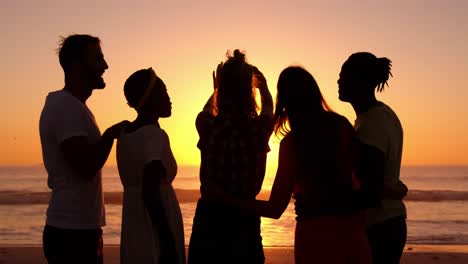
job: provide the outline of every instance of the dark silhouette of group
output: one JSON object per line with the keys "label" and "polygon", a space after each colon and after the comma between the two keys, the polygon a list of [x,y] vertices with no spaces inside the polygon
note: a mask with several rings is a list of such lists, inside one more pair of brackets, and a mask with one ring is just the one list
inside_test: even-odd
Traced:
{"label": "dark silhouette of group", "polygon": [[[49,93],[42,111],[39,125],[44,164],[48,174],[48,184],[52,191],[43,236],[44,253],[49,263],[103,263],[102,226],[106,224],[101,179],[101,169],[109,155],[114,139],[117,139],[117,165],[124,190],[120,255],[121,263],[237,263],[265,263],[260,227],[262,216],[279,219],[293,197],[297,217],[294,246],[295,263],[399,263],[406,240],[406,211],[403,200],[408,190],[399,177],[403,144],[403,129],[395,112],[386,104],[376,99],[375,93],[383,91],[391,74],[391,61],[366,52],[353,53],[343,64],[338,81],[339,100],[352,104],[357,116],[354,126],[344,117],[333,111],[327,104],[313,75],[302,66],[290,66],[282,71],[278,80],[275,107],[264,75],[257,67],[247,61],[245,54],[237,49],[227,53],[227,60],[218,64],[213,74],[213,93],[195,120],[199,136],[198,147],[201,155],[200,174],[200,198],[197,204],[186,259],[182,215],[172,183],[177,173],[177,164],[171,149],[169,137],[159,124],[159,118],[171,117],[171,103],[165,83],[152,68],[142,69],[130,75],[124,85],[124,94],[129,106],[135,109],[137,117],[133,122],[123,121],[112,126],[101,134],[91,111],[85,104],[94,89],[103,89],[105,85],[102,75],[108,67],[102,52],[99,38],[88,35],[72,35],[62,39],[59,51],[59,60],[65,74],[65,85],[63,89]],[[273,133],[281,140],[277,171],[268,201],[256,200],[264,181],[270,137]],[[257,105],[256,94],[260,94],[261,104]]]}

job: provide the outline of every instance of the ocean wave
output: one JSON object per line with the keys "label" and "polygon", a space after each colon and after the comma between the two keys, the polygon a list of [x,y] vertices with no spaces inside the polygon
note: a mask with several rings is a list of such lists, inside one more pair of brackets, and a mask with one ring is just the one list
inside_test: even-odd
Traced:
{"label": "ocean wave", "polygon": [[441,244],[448,245],[467,245],[468,243],[468,235],[459,234],[457,235],[439,235],[419,236],[415,237],[411,236],[408,236],[407,241],[407,243],[412,244],[428,244],[437,245]]}
{"label": "ocean wave", "polygon": [[439,225],[442,223],[445,225],[468,225],[468,220],[443,220],[439,219],[441,220],[407,220],[409,224],[414,225],[418,225],[423,224],[428,225],[426,224],[433,225]]}
{"label": "ocean wave", "polygon": [[[410,190],[405,198],[405,201],[417,201],[436,202],[459,201],[468,201],[468,191],[433,190]],[[12,191],[0,191],[0,204],[48,204],[50,197],[50,192],[34,192]],[[199,190],[175,189],[177,196],[180,203],[196,202],[200,196]],[[105,192],[104,195],[106,204],[121,204],[123,196],[121,192]],[[257,197],[257,199],[267,200],[269,196],[269,191],[262,191]]]}
{"label": "ocean wave", "polygon": [[[0,191],[0,204],[6,205],[17,204],[46,204],[49,202],[51,194],[50,192],[30,192],[8,191]],[[200,195],[199,190],[193,190],[175,189],[177,197],[180,203],[184,203],[195,202],[199,199]],[[122,204],[123,196],[123,192],[105,192],[104,194],[105,204]]]}
{"label": "ocean wave", "polygon": [[468,191],[462,191],[440,190],[410,190],[405,198],[406,201],[425,201],[432,202],[453,201],[468,201]]}

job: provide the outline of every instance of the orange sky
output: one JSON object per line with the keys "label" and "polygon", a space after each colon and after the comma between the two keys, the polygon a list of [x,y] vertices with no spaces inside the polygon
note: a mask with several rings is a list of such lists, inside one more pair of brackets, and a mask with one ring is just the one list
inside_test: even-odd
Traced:
{"label": "orange sky", "polygon": [[[271,1],[237,1],[224,4],[220,1],[182,1],[178,0],[148,1],[75,1],[7,1],[0,3],[1,62],[0,73],[2,99],[0,120],[4,127],[0,132],[0,165],[38,164],[42,162],[38,130],[38,119],[47,92],[63,88],[63,75],[55,51],[59,36],[75,33],[86,33],[98,36],[102,39],[103,52],[110,67],[104,76],[108,87],[102,91],[96,91],[88,102],[102,130],[121,119],[133,119],[136,115],[126,105],[122,90],[125,79],[132,73],[141,68],[153,67],[166,84],[173,103],[173,116],[160,122],[170,137],[173,151],[179,164],[199,164],[199,153],[196,147],[197,136],[193,121],[212,91],[211,72],[224,58],[225,50],[238,48],[246,51],[249,62],[258,66],[267,78],[271,93],[275,96],[277,78],[282,69],[291,64],[302,64],[315,76],[327,101],[338,112],[354,123],[355,115],[350,106],[338,100],[336,83],[341,65],[352,52],[370,51],[379,56],[386,56],[393,61],[393,78],[385,92],[377,97],[391,105],[398,114],[404,127],[405,135],[403,164],[468,164],[468,118],[467,90],[468,48],[468,1],[384,1],[298,1],[292,0],[282,4]],[[278,145],[274,143],[268,164],[275,167]],[[113,152],[107,163],[116,164]]]}

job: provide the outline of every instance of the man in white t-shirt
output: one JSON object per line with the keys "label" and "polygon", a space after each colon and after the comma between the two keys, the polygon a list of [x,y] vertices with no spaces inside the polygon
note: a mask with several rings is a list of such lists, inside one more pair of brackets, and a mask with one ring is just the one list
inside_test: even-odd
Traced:
{"label": "man in white t-shirt", "polygon": [[101,50],[99,38],[87,35],[72,35],[62,39],[59,50],[59,60],[65,74],[65,84],[64,89],[48,93],[41,115],[39,127],[44,165],[48,174],[48,186],[52,190],[52,194],[47,211],[47,217],[43,235],[43,244],[45,256],[49,263],[102,263],[102,231],[101,227],[105,225],[105,214],[102,189],[101,169],[107,159],[115,139],[127,122],[123,121],[107,129],[102,136],[93,115],[86,105],[86,100],[91,96],[93,89],[102,89],[106,86],[102,76],[108,67]]}

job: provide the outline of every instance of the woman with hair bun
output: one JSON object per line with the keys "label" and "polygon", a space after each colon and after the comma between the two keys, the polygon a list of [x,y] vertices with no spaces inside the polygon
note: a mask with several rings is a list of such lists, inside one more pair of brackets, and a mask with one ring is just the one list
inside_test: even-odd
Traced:
{"label": "woman with hair bun", "polygon": [[353,53],[342,66],[338,82],[339,88],[339,100],[350,103],[356,112],[357,118],[354,125],[360,145],[360,163],[357,176],[361,181],[363,203],[367,208],[367,232],[374,263],[399,263],[406,241],[407,230],[406,223],[406,209],[402,200],[408,190],[400,179],[400,172],[403,144],[403,130],[400,122],[394,111],[386,104],[376,99],[375,91],[379,92],[383,91],[391,74],[391,61],[387,58],[378,58],[370,52]]}
{"label": "woman with hair bun", "polygon": [[[225,192],[236,197],[248,200],[254,200],[261,188],[265,173],[267,152],[269,151],[268,142],[273,129],[273,102],[263,75],[256,67],[246,62],[244,54],[236,49],[233,54],[227,54],[228,60],[218,65],[216,72],[213,72],[214,92],[196,119],[196,126],[199,136],[198,147],[201,153],[200,179],[201,183],[201,197],[197,204],[189,246],[188,263],[264,263],[264,256],[260,231],[260,218],[258,214],[234,207],[220,201],[207,200],[207,191],[215,186]],[[259,114],[255,98],[255,91],[257,87],[261,97],[261,110]]]}
{"label": "woman with hair bun", "polygon": [[177,198],[171,184],[177,174],[177,165],[171,150],[168,134],[159,125],[159,118],[171,117],[171,103],[164,83],[151,68],[137,71],[126,80],[124,87],[124,93],[129,106],[135,109],[138,115],[136,119],[128,125],[118,139],[117,146],[117,162],[119,173],[124,190],[122,214],[122,225],[120,255],[121,263],[146,263],[150,264],[165,263],[184,264],[185,260],[184,234],[182,218]]}

